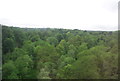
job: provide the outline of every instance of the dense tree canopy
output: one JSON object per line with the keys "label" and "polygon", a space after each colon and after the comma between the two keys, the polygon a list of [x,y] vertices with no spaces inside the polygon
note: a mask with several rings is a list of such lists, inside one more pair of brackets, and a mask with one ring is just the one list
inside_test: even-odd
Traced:
{"label": "dense tree canopy", "polygon": [[22,28],[12,27],[2,26],[2,33],[3,37],[2,41],[3,41],[2,47],[3,53],[3,79],[116,79],[118,76],[118,31],[90,31],[76,30],[78,29],[73,30],[65,29],[35,28]]}

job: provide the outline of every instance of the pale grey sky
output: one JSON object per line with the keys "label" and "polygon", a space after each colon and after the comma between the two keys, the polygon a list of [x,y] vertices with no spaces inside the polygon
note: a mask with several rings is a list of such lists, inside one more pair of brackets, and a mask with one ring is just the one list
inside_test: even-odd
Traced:
{"label": "pale grey sky", "polygon": [[48,28],[46,27],[55,28],[63,28],[72,29],[91,30],[113,30],[117,30],[118,28],[118,1],[120,0],[0,0],[0,24],[11,26],[24,27],[31,27]]}

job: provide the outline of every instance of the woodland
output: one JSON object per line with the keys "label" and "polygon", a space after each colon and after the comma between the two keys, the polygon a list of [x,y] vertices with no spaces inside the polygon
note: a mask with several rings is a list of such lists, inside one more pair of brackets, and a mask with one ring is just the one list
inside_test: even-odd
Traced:
{"label": "woodland", "polygon": [[2,67],[2,71],[3,79],[117,79],[118,77],[118,31],[94,31],[73,29],[43,28],[24,28],[14,27],[2,25],[2,63],[3,63]]}

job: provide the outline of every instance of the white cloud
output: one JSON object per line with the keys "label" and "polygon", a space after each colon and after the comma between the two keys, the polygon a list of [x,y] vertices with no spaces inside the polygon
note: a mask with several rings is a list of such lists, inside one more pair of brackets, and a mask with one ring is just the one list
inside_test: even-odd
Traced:
{"label": "white cloud", "polygon": [[[3,24],[12,26],[29,27],[44,27],[61,28],[79,29],[94,30],[115,30],[117,29],[118,21],[118,15],[117,6],[118,0],[0,0],[1,5],[0,6],[1,13],[0,16],[0,23]],[[103,28],[106,27],[107,27],[108,25],[108,28]],[[104,26],[103,27],[99,27],[102,26]]]}

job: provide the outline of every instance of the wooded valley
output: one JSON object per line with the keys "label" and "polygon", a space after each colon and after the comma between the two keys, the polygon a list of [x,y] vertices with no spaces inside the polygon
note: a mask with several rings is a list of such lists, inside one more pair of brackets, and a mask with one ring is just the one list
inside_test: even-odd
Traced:
{"label": "wooded valley", "polygon": [[3,54],[2,52],[3,66],[3,79],[117,79],[118,77],[118,31],[90,31],[74,29],[75,30],[65,29],[45,28],[28,28],[10,27],[2,25],[2,48]]}

